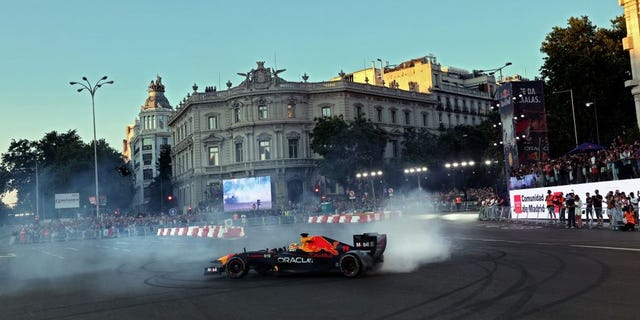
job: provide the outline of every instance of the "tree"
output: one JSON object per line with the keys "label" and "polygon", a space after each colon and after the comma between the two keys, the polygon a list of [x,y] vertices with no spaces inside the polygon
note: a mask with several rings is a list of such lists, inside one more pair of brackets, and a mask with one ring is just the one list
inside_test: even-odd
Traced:
{"label": "tree", "polygon": [[158,174],[151,183],[148,188],[149,198],[148,208],[152,214],[162,213],[175,206],[173,198],[173,185],[171,179],[172,173],[171,150],[169,145],[166,145],[161,148],[158,160],[156,164],[156,167]]}
{"label": "tree", "polygon": [[[70,130],[61,134],[54,131],[45,134],[43,138],[38,141],[29,141],[25,139],[12,140],[7,152],[2,155],[2,166],[7,173],[7,179],[0,179],[0,189],[6,191],[17,190],[18,203],[15,208],[30,211],[35,211],[36,189],[37,189],[42,211],[50,214],[56,212],[54,202],[55,194],[62,193],[80,193],[80,206],[90,208],[89,197],[95,194],[94,165],[93,145],[83,143],[75,130]],[[108,146],[104,140],[99,140],[97,144],[99,181],[100,194],[107,197],[107,208],[129,208],[133,192],[132,182],[121,177],[115,168],[123,164],[120,154]],[[36,178],[40,186],[36,188]],[[47,214],[46,218],[53,217]]]}
{"label": "tree", "polygon": [[354,176],[357,171],[382,168],[384,151],[388,138],[386,132],[370,120],[360,116],[349,122],[345,121],[342,116],[315,118],[316,123],[311,135],[311,149],[323,157],[319,162],[319,169],[321,174],[343,185],[347,185],[349,178]]}
{"label": "tree", "polygon": [[545,82],[548,131],[554,133],[549,135],[551,156],[562,155],[575,146],[572,108],[569,94],[552,94],[558,91],[573,90],[575,115],[579,143],[588,140],[597,141],[594,109],[585,109],[586,102],[595,102],[598,109],[598,127],[605,129],[600,131],[600,139],[603,144],[607,144],[624,131],[630,133],[632,128],[636,128],[635,113],[632,96],[624,85],[625,80],[629,79],[629,55],[622,49],[622,40],[626,35],[625,19],[621,16],[613,19],[611,29],[599,28],[593,25],[587,16],[569,18],[567,28],[555,27],[546,37],[541,46],[541,52],[545,54],[544,63],[540,70],[542,78]]}

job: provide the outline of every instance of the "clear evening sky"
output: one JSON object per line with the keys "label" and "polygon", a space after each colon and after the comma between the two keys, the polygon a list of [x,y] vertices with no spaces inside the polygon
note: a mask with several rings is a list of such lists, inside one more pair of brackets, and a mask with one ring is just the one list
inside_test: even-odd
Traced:
{"label": "clear evening sky", "polygon": [[567,27],[568,17],[588,16],[596,26],[610,28],[610,20],[624,13],[617,0],[474,0],[444,1],[427,0],[365,1],[217,1],[213,0],[149,1],[140,0],[80,1],[21,0],[3,1],[0,18],[0,153],[6,153],[11,139],[39,140],[46,133],[54,130],[62,133],[75,128],[85,142],[90,143],[93,135],[91,101],[88,92],[79,93],[68,83],[86,76],[93,82],[105,74],[116,83],[98,90],[96,96],[97,137],[105,139],[116,150],[120,151],[126,125],[132,124],[147,96],[147,85],[158,75],[162,76],[168,99],[174,107],[197,82],[200,92],[206,86],[217,86],[221,91],[229,79],[235,86],[244,79],[237,74],[255,68],[258,60],[266,60],[266,66],[288,70],[279,75],[290,81],[300,81],[301,74],[308,73],[310,82],[328,80],[342,70],[349,72],[368,66],[378,58],[393,64],[431,54],[435,55],[441,64],[470,70],[498,68],[508,61],[514,64],[504,69],[504,75],[518,74],[531,78],[539,74],[543,56],[538,48],[553,26]]}

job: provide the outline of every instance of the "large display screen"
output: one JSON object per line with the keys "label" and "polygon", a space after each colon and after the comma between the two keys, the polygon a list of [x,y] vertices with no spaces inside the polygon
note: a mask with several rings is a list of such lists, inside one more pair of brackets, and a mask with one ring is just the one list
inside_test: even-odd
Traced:
{"label": "large display screen", "polygon": [[224,212],[233,211],[246,211],[266,209],[272,209],[271,180],[271,176],[264,176],[262,177],[253,177],[223,180],[224,208]]}

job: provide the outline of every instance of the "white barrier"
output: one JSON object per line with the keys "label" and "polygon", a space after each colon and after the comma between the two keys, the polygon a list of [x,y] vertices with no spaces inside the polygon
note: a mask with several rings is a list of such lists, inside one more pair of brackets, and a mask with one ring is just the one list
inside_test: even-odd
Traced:
{"label": "white barrier", "polygon": [[609,191],[614,191],[618,190],[628,195],[631,192],[637,193],[640,188],[640,179],[628,179],[624,180],[618,180],[599,182],[537,188],[513,190],[509,190],[510,207],[512,219],[548,219],[548,214],[546,202],[547,191],[551,189],[552,193],[561,192],[565,195],[572,192],[579,195],[584,207],[586,200],[586,193],[595,194],[595,190],[599,190],[599,194],[604,198]]}
{"label": "white barrier", "polygon": [[189,227],[167,228],[159,228],[157,232],[157,236],[177,236],[200,237],[223,239],[236,239],[245,237],[244,227],[222,226],[193,226]]}

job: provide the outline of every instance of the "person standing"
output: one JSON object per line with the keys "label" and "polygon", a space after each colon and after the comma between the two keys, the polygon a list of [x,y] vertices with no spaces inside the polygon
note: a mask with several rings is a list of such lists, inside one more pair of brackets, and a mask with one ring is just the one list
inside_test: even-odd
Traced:
{"label": "person standing", "polygon": [[575,216],[576,205],[574,196],[572,193],[568,193],[566,197],[565,203],[567,214],[567,228],[575,228],[576,226],[576,214]]}
{"label": "person standing", "polygon": [[596,189],[594,195],[592,196],[593,204],[594,209],[597,221],[597,226],[602,228],[603,224],[603,216],[602,212],[603,198],[598,189]]}
{"label": "person standing", "polygon": [[589,228],[593,227],[592,226],[592,222],[594,218],[593,207],[593,198],[591,197],[589,192],[586,193],[585,202],[586,206],[585,210],[585,214],[586,222],[587,223]]}
{"label": "person standing", "polygon": [[575,205],[575,210],[574,208],[575,216],[575,223],[577,224],[577,228],[581,229],[583,228],[582,215],[582,208],[583,204],[581,199],[578,194],[574,194],[572,191],[572,198],[574,199]]}
{"label": "person standing", "polygon": [[549,223],[555,223],[556,218],[554,200],[554,196],[551,190],[547,190],[547,195],[545,199],[550,220]]}

